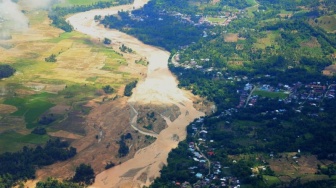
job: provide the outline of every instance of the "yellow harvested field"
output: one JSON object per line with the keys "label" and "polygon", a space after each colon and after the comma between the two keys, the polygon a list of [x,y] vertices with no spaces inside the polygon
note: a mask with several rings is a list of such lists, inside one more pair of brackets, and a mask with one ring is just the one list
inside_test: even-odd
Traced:
{"label": "yellow harvested field", "polygon": [[9,114],[14,112],[17,111],[17,108],[14,106],[4,104],[0,104],[0,114]]}

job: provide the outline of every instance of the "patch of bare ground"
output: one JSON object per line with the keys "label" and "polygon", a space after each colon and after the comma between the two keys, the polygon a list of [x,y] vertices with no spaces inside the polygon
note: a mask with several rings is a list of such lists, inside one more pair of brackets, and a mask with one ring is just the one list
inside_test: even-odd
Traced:
{"label": "patch of bare ground", "polygon": [[27,130],[25,126],[25,122],[23,118],[24,117],[10,116],[6,116],[6,115],[2,117],[0,115],[0,133],[1,133],[8,130],[13,130],[22,134],[27,134]]}
{"label": "patch of bare ground", "polygon": [[47,133],[51,136],[61,138],[76,140],[82,138],[83,136],[68,132],[66,131],[60,130],[56,132],[53,132]]}
{"label": "patch of bare ground", "polygon": [[336,65],[334,64],[332,65],[331,65],[325,68],[322,72],[323,74],[327,76],[331,76],[335,75],[336,71]]}
{"label": "patch of bare ground", "polygon": [[[53,134],[53,136],[64,138],[76,139],[70,144],[77,149],[78,154],[73,158],[67,161],[58,163],[52,165],[38,170],[37,175],[40,180],[50,176],[65,179],[73,176],[75,167],[82,163],[91,164],[91,165],[96,173],[102,172],[105,168],[106,164],[111,161],[116,164],[122,163],[132,157],[136,151],[151,143],[145,136],[140,135],[129,126],[129,112],[130,108],[127,102],[127,98],[120,98],[116,100],[107,102],[91,110],[90,114],[85,118],[81,118],[81,125],[74,125],[70,122],[63,125],[68,127],[79,126],[86,132],[83,136],[74,134],[66,131],[59,131]],[[132,139],[128,139],[126,143],[130,149],[129,154],[125,157],[119,158],[118,153],[119,146],[117,143],[120,139],[121,135],[124,135],[128,133],[132,134]],[[73,120],[73,122],[77,122],[77,120]]]}
{"label": "patch of bare ground", "polygon": [[66,131],[71,133],[80,135],[84,135],[86,134],[85,127],[85,115],[79,110],[73,110],[65,114],[65,117],[61,120],[56,125],[52,126],[53,129]]}
{"label": "patch of bare ground", "polygon": [[225,42],[237,42],[239,37],[238,38],[238,33],[227,33],[229,34],[225,34],[224,38]]}
{"label": "patch of bare ground", "polygon": [[188,98],[192,100],[194,105],[193,105],[195,109],[199,111],[204,112],[205,115],[209,115],[216,111],[216,107],[214,103],[210,101],[205,98],[199,97],[201,96],[194,95],[189,91],[184,91],[184,95],[188,97]]}
{"label": "patch of bare ground", "polygon": [[64,84],[57,85],[53,84],[48,84],[33,82],[28,82],[24,84],[26,85],[25,86],[30,88],[35,91],[45,91],[45,92],[57,94],[60,91],[64,89],[65,89],[66,85]]}
{"label": "patch of bare ground", "polygon": [[0,104],[0,114],[9,114],[14,112],[17,111],[17,108],[14,106],[4,104]]}
{"label": "patch of bare ground", "polygon": [[284,13],[279,13],[281,14],[277,14],[282,18],[288,17],[289,18],[293,16],[293,14],[291,13],[286,14]]}
{"label": "patch of bare ground", "polygon": [[212,4],[214,5],[220,2],[220,0],[212,0],[211,3]]}
{"label": "patch of bare ground", "polygon": [[31,90],[26,89],[22,89],[18,88],[20,89],[15,89],[15,94],[18,96],[23,96],[36,94],[38,92]]}
{"label": "patch of bare ground", "polygon": [[284,153],[283,155],[282,153],[282,158],[277,158],[271,159],[268,161],[270,165],[270,167],[279,177],[281,181],[285,182],[289,182],[294,179],[298,177],[302,178],[305,177],[314,176],[317,171],[317,168],[318,164],[324,164],[315,157],[317,156],[311,155],[303,155],[299,158],[295,157],[295,153]]}
{"label": "patch of bare ground", "polygon": [[307,47],[311,48],[315,47],[319,47],[321,46],[316,37],[312,37],[311,40],[303,42],[300,44],[302,47]]}
{"label": "patch of bare ground", "polygon": [[70,106],[66,105],[58,104],[60,105],[57,105],[49,109],[49,113],[56,114],[63,114],[70,110]]}
{"label": "patch of bare ground", "polygon": [[237,66],[242,66],[243,65],[243,61],[228,61],[229,66],[230,65]]}
{"label": "patch of bare ground", "polygon": [[167,127],[167,124],[163,117],[169,117],[170,121],[174,121],[181,113],[176,105],[168,105],[164,106],[158,105],[145,105],[141,104],[143,105],[135,105],[134,108],[137,112],[137,120],[135,125],[138,129],[143,131],[157,134]]}

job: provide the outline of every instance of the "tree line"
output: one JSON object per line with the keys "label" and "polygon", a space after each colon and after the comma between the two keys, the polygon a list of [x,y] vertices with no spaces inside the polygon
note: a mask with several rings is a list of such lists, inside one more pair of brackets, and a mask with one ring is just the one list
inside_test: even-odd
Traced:
{"label": "tree line", "polygon": [[113,2],[107,1],[100,1],[95,3],[91,5],[77,5],[69,7],[54,6],[50,12],[49,11],[48,16],[52,21],[52,25],[65,31],[66,32],[71,32],[74,28],[65,20],[65,16],[69,14],[71,14],[79,12],[83,12],[94,9],[100,9],[107,8],[113,6],[127,4],[133,3],[133,1],[131,0],[120,0],[117,4]]}
{"label": "tree line", "polygon": [[69,147],[69,143],[62,141],[59,138],[54,140],[49,140],[44,147],[38,146],[35,148],[30,148],[25,146],[22,150],[14,153],[7,152],[0,155],[0,186],[7,187],[11,187],[15,185],[19,181],[30,179],[34,179],[35,175],[36,169],[40,167],[52,164],[58,161],[63,161],[68,159],[76,155],[76,148]]}

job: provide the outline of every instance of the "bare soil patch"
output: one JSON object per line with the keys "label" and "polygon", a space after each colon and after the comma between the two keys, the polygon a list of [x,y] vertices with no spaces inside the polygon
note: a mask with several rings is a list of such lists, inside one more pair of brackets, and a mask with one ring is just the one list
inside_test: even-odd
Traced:
{"label": "bare soil patch", "polygon": [[17,111],[17,108],[14,106],[4,104],[0,104],[0,114],[9,114],[14,112]]}
{"label": "bare soil patch", "polygon": [[323,73],[324,75],[331,76],[335,75],[336,71],[336,65],[331,65],[327,67],[323,70],[322,74]]}
{"label": "bare soil patch", "polygon": [[83,136],[72,133],[66,131],[60,130],[61,131],[47,133],[51,136],[60,138],[73,139],[79,139],[83,137]]}
{"label": "bare soil patch", "polygon": [[45,92],[57,94],[57,93],[62,90],[67,86],[64,84],[57,85],[53,84],[48,84],[33,82],[28,82],[24,84],[25,86],[30,88],[35,91],[45,91]]}
{"label": "bare soil patch", "polygon": [[300,44],[302,47],[308,47],[312,48],[315,47],[319,47],[321,46],[316,37],[312,37],[311,40],[303,42]]}
{"label": "bare soil patch", "polygon": [[216,4],[220,2],[220,0],[212,0],[211,3],[211,4],[215,5],[213,4]]}
{"label": "bare soil patch", "polygon": [[225,34],[224,38],[225,42],[237,42],[238,40],[238,33],[227,33],[229,34]]}
{"label": "bare soil patch", "polygon": [[[87,117],[81,119],[81,123],[78,126],[85,131],[85,135],[76,135],[69,131],[58,131],[54,136],[60,136],[61,138],[68,137],[66,138],[76,139],[70,144],[77,149],[78,154],[73,158],[67,161],[51,165],[38,170],[37,175],[40,180],[50,176],[64,179],[73,176],[75,167],[82,163],[90,163],[96,173],[99,173],[105,170],[105,165],[111,161],[117,164],[124,162],[133,156],[137,150],[138,150],[149,144],[150,144],[143,135],[139,135],[129,126],[129,107],[127,103],[127,98],[120,98],[116,100],[107,102],[93,109]],[[129,133],[131,133],[133,140],[127,140],[127,144],[130,149],[130,153],[125,157],[119,158],[118,153],[119,145],[116,143],[120,140],[120,136]],[[63,126],[73,127],[73,123],[65,123]],[[70,129],[79,129],[77,128],[67,128]]]}
{"label": "bare soil patch", "polygon": [[314,175],[317,171],[317,165],[322,163],[321,161],[317,160],[316,156],[312,155],[303,155],[299,158],[295,158],[295,154],[291,153],[284,153],[282,158],[280,158],[272,159],[268,161],[272,170],[277,174],[282,181],[288,182],[293,179],[297,177],[301,177],[309,175]]}
{"label": "bare soil patch", "polygon": [[81,111],[77,110],[76,111],[72,111],[66,114],[65,118],[62,120],[57,124],[52,127],[53,128],[57,130],[61,130],[76,134],[80,135],[84,135],[86,134],[85,127],[85,117],[83,113]]}
{"label": "bare soil patch", "polygon": [[49,109],[49,112],[55,114],[63,114],[70,110],[70,106],[66,105],[58,104],[60,105],[57,105]]}
{"label": "bare soil patch", "polygon": [[18,96],[23,96],[36,94],[37,92],[32,90],[24,89],[16,89],[15,92]]}
{"label": "bare soil patch", "polygon": [[24,117],[10,116],[6,116],[6,115],[2,117],[0,115],[0,133],[9,130],[13,130],[20,133],[25,134],[27,134],[27,130],[25,126],[25,122],[23,118]]}

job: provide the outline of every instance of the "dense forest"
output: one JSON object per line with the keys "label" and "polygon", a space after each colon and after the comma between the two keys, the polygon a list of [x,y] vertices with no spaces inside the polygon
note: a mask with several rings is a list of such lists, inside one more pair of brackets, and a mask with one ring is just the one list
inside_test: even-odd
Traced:
{"label": "dense forest", "polygon": [[134,2],[131,0],[120,0],[116,3],[112,1],[99,1],[91,5],[77,5],[68,7],[54,6],[48,15],[51,20],[53,25],[65,31],[66,32],[71,32],[74,28],[65,20],[65,16],[70,14],[79,12],[83,12],[94,9],[100,9],[118,5],[128,4]]}
{"label": "dense forest", "polygon": [[38,146],[35,148],[24,147],[21,151],[13,153],[6,152],[0,155],[0,187],[11,187],[16,184],[19,180],[34,179],[35,175],[36,168],[52,164],[58,161],[63,161],[68,159],[76,155],[76,149],[72,147],[69,147],[69,144],[58,139],[53,140],[49,140],[44,147]]}
{"label": "dense forest", "polygon": [[139,39],[145,43],[162,47],[168,50],[176,49],[180,46],[186,45],[196,41],[202,34],[203,26],[195,27],[191,24],[185,21],[182,22],[178,20],[172,15],[167,15],[155,9],[154,1],[150,1],[149,3],[144,6],[143,10],[137,10],[132,12],[132,15],[130,15],[126,12],[118,12],[118,18],[114,15],[108,16],[100,22],[106,27],[118,29],[124,32],[135,36]]}

